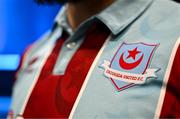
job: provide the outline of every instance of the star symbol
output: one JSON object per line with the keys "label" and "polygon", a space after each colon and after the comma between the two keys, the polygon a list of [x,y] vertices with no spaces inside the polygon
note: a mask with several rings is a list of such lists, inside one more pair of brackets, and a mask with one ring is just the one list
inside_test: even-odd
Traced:
{"label": "star symbol", "polygon": [[136,59],[136,55],[140,53],[141,53],[141,52],[137,50],[137,47],[132,50],[128,50],[129,55],[127,56],[127,60],[129,58],[133,58],[135,60]]}

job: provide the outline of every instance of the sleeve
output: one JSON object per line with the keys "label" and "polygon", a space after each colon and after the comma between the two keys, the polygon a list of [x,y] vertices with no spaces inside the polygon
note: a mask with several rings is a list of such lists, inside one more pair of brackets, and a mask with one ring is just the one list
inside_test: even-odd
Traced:
{"label": "sleeve", "polygon": [[22,68],[28,53],[32,46],[33,45],[29,45],[25,50],[21,57],[19,65],[17,69],[16,68],[15,76],[14,80],[15,79],[14,83],[18,78],[19,73]]}

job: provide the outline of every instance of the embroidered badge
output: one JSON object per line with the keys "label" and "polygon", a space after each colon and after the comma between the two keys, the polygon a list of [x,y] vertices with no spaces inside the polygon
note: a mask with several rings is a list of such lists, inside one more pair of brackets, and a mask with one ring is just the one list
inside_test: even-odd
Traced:
{"label": "embroidered badge", "polygon": [[158,77],[154,74],[159,70],[154,68],[149,68],[149,64],[153,54],[155,50],[158,45],[154,45],[142,43],[136,43],[132,44],[122,43],[122,44],[117,51],[111,62],[106,60],[105,59],[102,65],[101,63],[101,67],[104,68],[104,75],[110,79],[118,91],[120,91],[133,86],[137,84],[144,84],[148,78],[154,78]]}

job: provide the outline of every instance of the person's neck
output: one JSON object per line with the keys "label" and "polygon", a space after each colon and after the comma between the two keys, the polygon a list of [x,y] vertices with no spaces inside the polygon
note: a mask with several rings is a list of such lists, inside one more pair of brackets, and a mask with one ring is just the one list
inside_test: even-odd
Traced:
{"label": "person's neck", "polygon": [[70,1],[67,5],[67,17],[69,24],[73,31],[75,31],[78,26],[85,20],[96,14],[107,7],[108,6],[112,3],[113,3],[114,0],[83,0],[75,3],[71,2]]}

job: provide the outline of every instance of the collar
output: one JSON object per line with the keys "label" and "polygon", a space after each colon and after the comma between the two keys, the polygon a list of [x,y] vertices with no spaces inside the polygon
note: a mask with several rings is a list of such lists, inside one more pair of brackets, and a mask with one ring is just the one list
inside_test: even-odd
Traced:
{"label": "collar", "polygon": [[54,27],[54,29],[58,26],[62,27],[65,31],[71,35],[73,34],[73,32],[70,26],[67,21],[66,10],[66,6],[62,6],[62,7],[57,15],[55,19],[55,23],[53,29]]}
{"label": "collar", "polygon": [[[87,24],[92,23],[93,20],[98,20],[100,21],[109,28],[113,35],[117,35],[120,32],[135,20],[149,7],[153,0],[115,0],[115,2],[104,10],[96,15],[88,19],[79,26],[84,26]],[[68,33],[73,34],[73,32],[68,23],[67,24],[66,12],[66,8],[64,5],[56,17],[55,21],[58,25],[64,28]]]}
{"label": "collar", "polygon": [[135,20],[139,16],[145,11],[152,2],[154,0],[118,0],[110,6],[99,14],[96,17],[100,20],[111,30],[114,35],[118,34],[120,31],[126,27]]}

